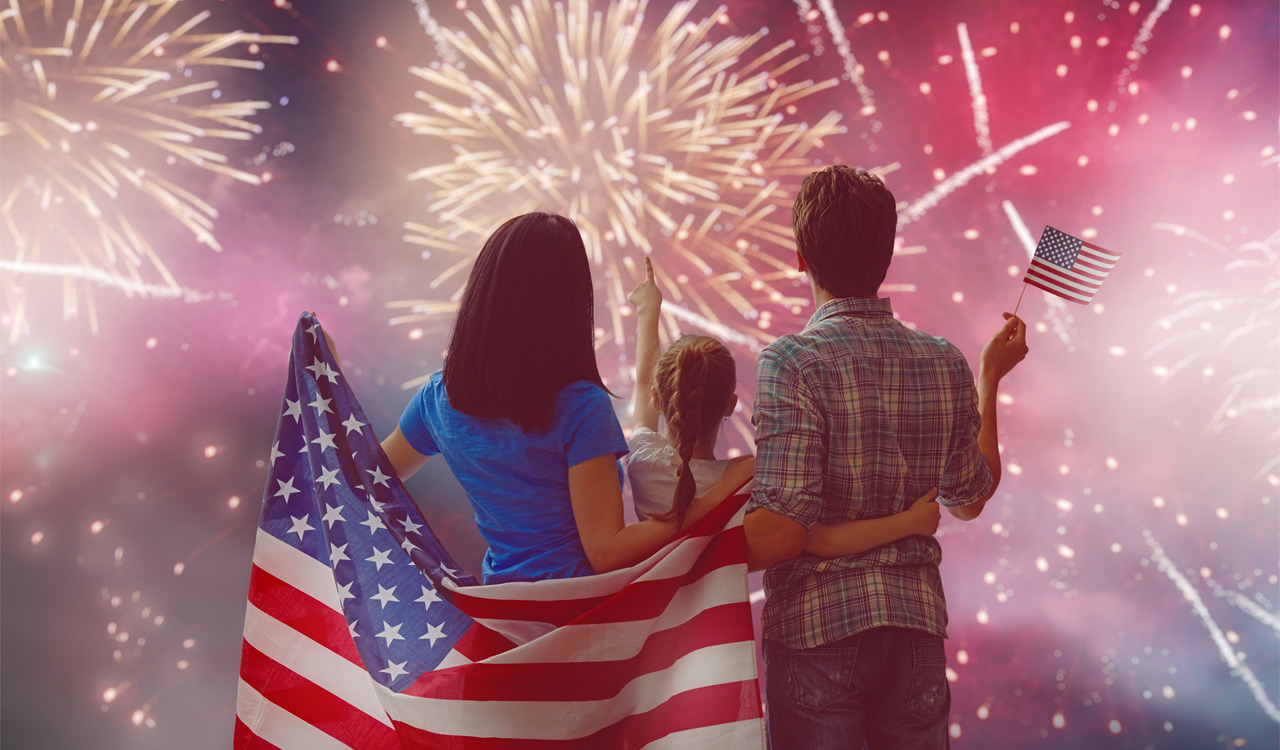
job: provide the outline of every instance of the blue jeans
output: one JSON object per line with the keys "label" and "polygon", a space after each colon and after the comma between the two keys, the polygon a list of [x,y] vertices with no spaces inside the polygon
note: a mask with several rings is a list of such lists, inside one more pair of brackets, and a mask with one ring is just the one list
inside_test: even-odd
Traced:
{"label": "blue jeans", "polygon": [[937,750],[949,748],[948,726],[950,698],[943,639],[920,630],[881,626],[813,649],[792,649],[765,639],[767,728],[771,750],[861,750],[865,745],[872,750]]}

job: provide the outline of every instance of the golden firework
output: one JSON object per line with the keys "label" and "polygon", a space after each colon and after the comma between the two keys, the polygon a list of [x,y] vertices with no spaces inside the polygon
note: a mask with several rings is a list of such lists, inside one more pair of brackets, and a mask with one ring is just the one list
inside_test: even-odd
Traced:
{"label": "golden firework", "polygon": [[192,167],[257,185],[260,177],[233,167],[224,150],[229,143],[250,140],[261,128],[245,119],[270,106],[264,101],[226,101],[207,71],[220,68],[263,69],[262,61],[237,56],[247,44],[250,54],[261,44],[296,43],[296,38],[241,32],[198,33],[212,14],[207,10],[192,13],[191,0],[10,0],[0,14],[0,77],[4,92],[0,118],[0,215],[3,221],[3,292],[12,317],[11,337],[16,339],[27,326],[28,290],[22,279],[47,274],[63,279],[63,317],[75,317],[83,297],[93,329],[98,325],[89,283],[113,285],[129,294],[149,295],[160,289],[184,292],[147,238],[154,216],[175,218],[201,243],[220,251],[213,232],[214,207],[181,184],[183,168]]}
{"label": "golden firework", "polygon": [[745,36],[723,33],[728,18],[724,7],[694,21],[694,2],[678,2],[655,26],[645,26],[645,0],[623,0],[605,5],[582,0],[527,0],[504,11],[495,0],[484,1],[484,14],[467,10],[471,33],[440,27],[436,41],[453,50],[450,59],[409,70],[428,85],[416,95],[427,111],[398,115],[398,122],[439,142],[449,157],[411,173],[409,179],[427,184],[426,223],[406,223],[406,241],[451,258],[430,286],[458,284],[439,299],[392,303],[407,312],[392,322],[411,322],[453,312],[467,269],[487,235],[502,221],[518,213],[546,209],[576,220],[595,264],[602,269],[614,344],[622,346],[626,290],[644,273],[632,256],[655,253],[659,282],[669,303],[666,324],[673,333],[680,319],[750,346],[770,341],[768,305],[789,309],[805,303],[790,290],[796,277],[789,211],[798,179],[815,167],[810,153],[826,136],[843,130],[834,111],[812,125],[790,119],[798,100],[835,85],[837,81],[785,80],[804,60],[790,40],[766,44],[767,29]]}

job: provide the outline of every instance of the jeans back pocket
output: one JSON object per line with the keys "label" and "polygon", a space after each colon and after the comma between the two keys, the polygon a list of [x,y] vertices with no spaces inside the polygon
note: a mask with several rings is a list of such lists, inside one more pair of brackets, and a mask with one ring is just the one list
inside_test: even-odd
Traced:
{"label": "jeans back pocket", "polygon": [[782,697],[793,704],[814,710],[821,710],[848,694],[853,689],[855,665],[858,653],[857,646],[826,649],[822,648],[807,650],[785,649],[784,666],[782,673]]}

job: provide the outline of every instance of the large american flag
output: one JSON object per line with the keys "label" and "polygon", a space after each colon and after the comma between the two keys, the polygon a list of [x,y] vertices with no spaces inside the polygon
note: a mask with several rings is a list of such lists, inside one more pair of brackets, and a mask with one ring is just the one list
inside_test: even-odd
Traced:
{"label": "large american flag", "polygon": [[442,547],[393,472],[312,314],[303,314],[296,331],[257,537],[249,589],[234,734],[234,747],[321,750],[332,748],[762,748],[763,728],[747,582],[742,518],[745,495],[736,495],[649,559],[632,568],[576,579],[480,586]]}
{"label": "large american flag", "polygon": [[1121,255],[1112,252],[1046,225],[1037,246],[1031,263],[1023,282],[1070,301],[1088,305]]}

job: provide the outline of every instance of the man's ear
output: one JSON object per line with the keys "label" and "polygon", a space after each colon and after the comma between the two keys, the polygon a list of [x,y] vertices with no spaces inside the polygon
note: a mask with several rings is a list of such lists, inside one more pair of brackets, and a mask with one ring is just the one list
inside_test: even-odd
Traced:
{"label": "man's ear", "polygon": [[735,393],[731,397],[724,415],[726,419],[732,416],[739,401],[739,396]]}
{"label": "man's ear", "polygon": [[797,250],[796,254],[797,262],[797,267],[799,272],[803,273],[807,272],[807,267],[804,259],[800,252]]}

